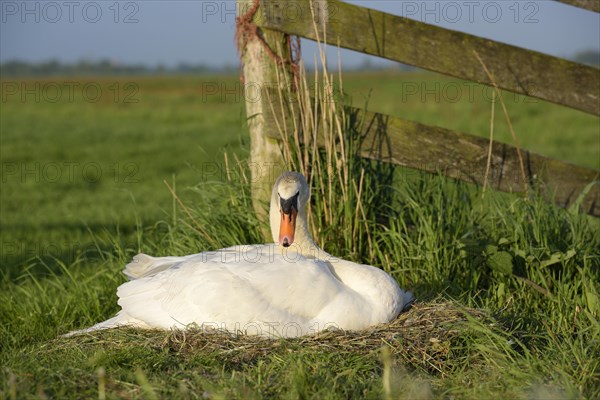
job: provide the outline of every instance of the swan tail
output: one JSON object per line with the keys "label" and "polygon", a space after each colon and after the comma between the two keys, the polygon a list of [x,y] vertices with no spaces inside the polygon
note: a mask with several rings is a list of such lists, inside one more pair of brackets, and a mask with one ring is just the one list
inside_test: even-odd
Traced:
{"label": "swan tail", "polygon": [[149,326],[141,321],[131,317],[127,314],[121,311],[114,317],[85,329],[72,331],[66,334],[62,335],[62,337],[69,337],[79,335],[96,331],[101,330],[114,328],[124,326],[128,326],[142,328],[149,328]]}
{"label": "swan tail", "polygon": [[123,272],[127,277],[131,280],[137,279],[144,276],[154,269],[155,263],[155,258],[145,254],[141,253],[135,256],[131,262],[127,264]]}
{"label": "swan tail", "polygon": [[131,262],[127,264],[123,272],[130,280],[134,280],[150,276],[171,268],[173,265],[195,256],[193,255],[181,257],[154,257],[141,253],[135,256]]}

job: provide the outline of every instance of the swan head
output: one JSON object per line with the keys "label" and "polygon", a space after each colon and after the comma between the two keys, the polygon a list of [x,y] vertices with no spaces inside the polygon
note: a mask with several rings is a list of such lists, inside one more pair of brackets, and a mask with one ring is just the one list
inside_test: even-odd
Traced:
{"label": "swan head", "polygon": [[277,179],[273,188],[270,209],[270,220],[272,233],[274,241],[285,247],[292,245],[296,239],[300,239],[297,235],[304,236],[307,234],[305,221],[306,213],[305,208],[310,195],[310,191],[305,178],[302,174],[295,172],[285,172]]}

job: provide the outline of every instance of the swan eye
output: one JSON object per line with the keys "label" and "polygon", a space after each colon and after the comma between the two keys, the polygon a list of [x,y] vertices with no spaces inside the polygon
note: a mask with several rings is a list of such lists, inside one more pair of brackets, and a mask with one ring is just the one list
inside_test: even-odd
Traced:
{"label": "swan eye", "polygon": [[280,195],[280,202],[281,210],[282,210],[284,214],[290,214],[292,210],[292,207],[297,213],[298,209],[298,202],[299,192],[296,193],[296,194],[288,199],[283,199]]}

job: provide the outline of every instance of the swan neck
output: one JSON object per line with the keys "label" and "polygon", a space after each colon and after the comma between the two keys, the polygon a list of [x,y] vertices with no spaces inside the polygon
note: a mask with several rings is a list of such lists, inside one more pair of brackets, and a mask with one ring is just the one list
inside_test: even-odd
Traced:
{"label": "swan neck", "polygon": [[294,243],[300,252],[305,256],[315,256],[320,250],[313,240],[310,234],[308,223],[306,219],[306,210],[301,210],[298,216],[296,224],[296,235]]}

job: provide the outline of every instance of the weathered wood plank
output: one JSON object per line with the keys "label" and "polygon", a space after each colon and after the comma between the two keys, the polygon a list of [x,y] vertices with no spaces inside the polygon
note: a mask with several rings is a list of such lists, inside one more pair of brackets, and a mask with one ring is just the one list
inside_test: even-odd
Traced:
{"label": "weathered wood plank", "polygon": [[[260,221],[268,221],[268,207],[273,183],[281,171],[285,169],[285,164],[281,150],[280,142],[272,137],[278,133],[277,126],[267,123],[265,115],[271,112],[271,104],[266,97],[261,96],[261,92],[266,88],[278,89],[278,68],[280,75],[286,73],[285,69],[277,65],[257,36],[249,35],[245,43],[240,43],[241,51],[243,82],[247,122],[249,130],[251,144],[250,163],[253,207]],[[264,29],[258,33],[277,57],[287,60],[289,56],[288,36],[282,33]],[[251,0],[238,0],[237,11],[242,15],[249,12],[255,3]],[[272,240],[269,230],[267,226],[262,232],[268,242]],[[287,87],[283,76],[280,89]]]}
{"label": "weathered wood plank", "polygon": [[600,12],[600,1],[598,0],[557,0],[557,1],[574,6],[576,7],[585,9],[596,12]]}
{"label": "weathered wood plank", "polygon": [[490,85],[490,81],[477,57],[476,52],[489,70],[498,86],[503,89],[564,105],[600,116],[600,69],[592,67],[455,31],[445,29],[409,19],[349,4],[336,0],[320,1],[300,0],[288,3],[277,0],[262,0],[261,5],[261,17],[257,20],[261,26],[314,40],[325,40],[330,44],[408,64],[459,78]]}
{"label": "weathered wood plank", "polygon": [[[361,136],[360,156],[434,173],[439,171],[446,176],[483,186],[485,177],[489,140],[485,138],[376,113],[368,112],[355,108],[348,108],[347,112]],[[507,144],[494,142],[492,150],[491,165],[488,180],[489,187],[499,191],[522,193],[527,191],[529,187],[538,187],[561,206],[570,206],[590,182],[600,179],[600,172],[542,156],[522,149],[527,183],[523,180],[516,148]],[[600,218],[600,185],[595,185],[587,196],[582,205],[583,211]],[[281,139],[281,134],[270,132],[271,137]],[[323,138],[317,138],[317,145],[324,146]],[[281,118],[270,114],[266,119]]]}
{"label": "weathered wood plank", "polygon": [[[480,185],[484,184],[489,140],[484,138],[409,121],[376,114],[363,112],[363,118],[372,123],[364,134],[361,156],[377,159],[381,153],[388,154],[388,162],[431,172],[441,171],[447,176]],[[506,192],[525,192],[528,186],[543,184],[542,191],[549,195],[554,194],[554,200],[562,206],[567,206],[573,203],[585,187],[591,182],[600,178],[600,171],[591,170],[522,150],[525,167],[527,183],[523,181],[516,149],[511,145],[495,142],[492,148],[491,166],[488,181],[491,188]],[[600,187],[595,186],[583,204],[585,212],[600,217]]]}

